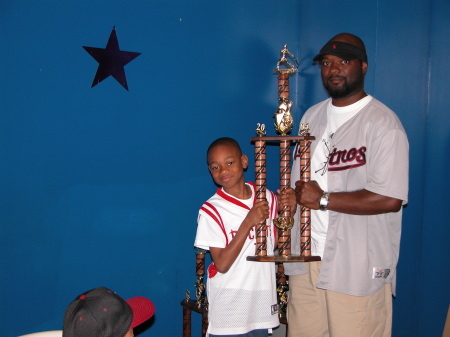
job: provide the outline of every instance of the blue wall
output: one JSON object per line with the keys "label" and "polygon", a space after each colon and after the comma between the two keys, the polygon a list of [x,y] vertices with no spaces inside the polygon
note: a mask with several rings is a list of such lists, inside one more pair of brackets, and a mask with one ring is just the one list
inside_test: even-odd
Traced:
{"label": "blue wall", "polygon": [[[448,111],[450,87],[447,74],[450,68],[445,60],[450,51],[450,2],[445,0],[423,1],[365,1],[327,2],[300,2],[300,46],[304,46],[302,52],[310,58],[335,32],[348,31],[359,36],[365,41],[369,59],[369,68],[366,80],[366,90],[395,110],[407,131],[410,143],[410,184],[409,203],[404,212],[403,230],[398,275],[397,297],[394,301],[394,316],[393,337],[419,336],[424,337],[441,336],[450,300],[450,268],[448,262],[450,255],[448,240],[450,236],[450,213],[445,201],[443,206],[438,200],[448,200],[446,194],[450,187],[448,175],[445,168],[449,166],[450,126]],[[299,97],[308,106],[325,97],[315,67],[306,67]]]}
{"label": "blue wall", "polygon": [[[450,188],[450,180],[446,170],[450,165],[448,153],[450,153],[450,120],[449,116],[450,94],[450,83],[447,74],[450,69],[447,61],[450,50],[450,1],[434,1],[431,10],[430,40],[429,69],[429,86],[427,90],[428,108],[426,112],[426,130],[424,163],[425,167],[424,210],[422,260],[420,296],[421,302],[419,315],[421,323],[420,328],[421,336],[427,336],[430,330],[439,337],[450,301],[450,272],[449,259],[450,247],[448,241],[450,237],[450,208],[447,204],[448,197],[447,192]],[[442,206],[436,200],[446,200]]]}
{"label": "blue wall", "polygon": [[[182,331],[180,303],[187,289],[194,293],[195,269],[195,253],[193,246],[198,208],[215,190],[206,166],[205,151],[210,142],[220,136],[235,136],[249,152],[257,121],[272,125],[277,102],[276,76],[272,72],[283,44],[287,42],[294,52],[298,43],[298,2],[286,0],[282,9],[276,1],[248,1],[232,4],[209,1],[49,1],[1,1],[0,6],[1,85],[0,126],[1,189],[0,202],[1,291],[0,296],[2,336],[12,336],[47,329],[60,329],[65,306],[80,292],[102,285],[112,288],[124,297],[143,295],[153,300],[157,311],[153,325],[141,336],[178,336]],[[97,69],[97,63],[81,46],[105,48],[112,26],[116,26],[120,49],[143,53],[125,67],[129,92],[110,77],[92,89],[91,84]]]}
{"label": "blue wall", "polygon": [[[249,141],[257,122],[265,123],[270,131],[277,103],[276,78],[272,72],[284,42],[300,60],[300,72],[292,80],[291,96],[295,103],[295,122],[310,105],[325,97],[316,68],[311,65],[311,58],[324,42],[337,32],[348,31],[363,37],[369,53],[368,91],[397,112],[407,131],[411,145],[410,202],[404,213],[404,226],[398,278],[398,292],[394,304],[394,336],[440,337],[450,299],[448,257],[449,209],[445,204],[449,178],[444,173],[449,164],[449,120],[444,110],[449,104],[448,64],[450,7],[447,0],[394,1],[348,1],[344,4],[333,1],[253,0],[228,2],[168,0],[164,1],[17,1],[0,2],[0,38],[2,71],[0,77],[0,283],[0,319],[5,337],[49,329],[60,329],[64,308],[79,292],[102,285],[111,287],[124,297],[143,295],[154,300],[157,310],[152,326],[139,336],[181,336],[181,300],[186,289],[194,292],[195,260],[192,244],[195,233],[197,209],[215,190],[205,166],[205,150],[210,142],[221,135],[239,139],[248,155],[253,150]],[[129,92],[111,78],[90,89],[98,65],[81,46],[105,47],[112,26],[116,26],[120,49],[143,53],[125,67]]]}

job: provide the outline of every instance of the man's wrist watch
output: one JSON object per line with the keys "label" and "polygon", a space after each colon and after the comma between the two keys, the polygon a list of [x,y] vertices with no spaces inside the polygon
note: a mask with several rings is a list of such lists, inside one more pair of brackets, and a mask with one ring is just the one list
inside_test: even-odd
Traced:
{"label": "man's wrist watch", "polygon": [[328,207],[329,199],[330,192],[324,192],[321,197],[319,203],[319,209],[322,211],[326,211]]}

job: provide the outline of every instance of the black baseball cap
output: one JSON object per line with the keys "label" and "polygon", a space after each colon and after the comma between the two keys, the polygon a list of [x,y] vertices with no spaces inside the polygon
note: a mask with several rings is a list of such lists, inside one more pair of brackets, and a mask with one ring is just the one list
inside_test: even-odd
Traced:
{"label": "black baseball cap", "polygon": [[322,47],[320,51],[313,59],[313,63],[316,64],[322,59],[324,55],[329,54],[334,55],[345,60],[349,61],[355,59],[359,59],[364,62],[368,63],[367,55],[365,49],[361,49],[351,44],[345,42],[335,41],[329,41]]}
{"label": "black baseball cap", "polygon": [[134,297],[125,301],[118,295],[109,289],[104,287],[100,287],[88,291],[78,296],[67,308],[64,317],[63,337],[85,337],[89,336],[102,337],[123,337],[129,330],[141,324],[153,316],[155,309],[153,303],[148,299],[144,297]]}

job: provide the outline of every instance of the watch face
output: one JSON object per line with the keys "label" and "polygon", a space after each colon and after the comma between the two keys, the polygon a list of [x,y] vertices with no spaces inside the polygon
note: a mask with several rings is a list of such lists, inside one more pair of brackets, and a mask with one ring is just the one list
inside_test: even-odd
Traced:
{"label": "watch face", "polygon": [[320,206],[319,209],[323,211],[327,210],[327,208],[329,200],[329,193],[325,192],[321,195],[320,202],[319,201]]}

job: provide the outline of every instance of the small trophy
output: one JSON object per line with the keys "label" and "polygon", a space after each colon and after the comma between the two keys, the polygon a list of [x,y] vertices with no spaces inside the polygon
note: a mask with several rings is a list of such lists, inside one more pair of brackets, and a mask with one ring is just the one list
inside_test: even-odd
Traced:
{"label": "small trophy", "polygon": [[180,304],[183,306],[183,337],[191,337],[191,316],[192,311],[200,313],[202,318],[202,336],[206,336],[207,326],[208,328],[208,301],[206,297],[206,291],[204,282],[205,266],[205,255],[207,251],[196,247],[196,274],[197,276],[195,284],[196,292],[196,300],[190,299],[190,292],[186,289],[185,298]]}

